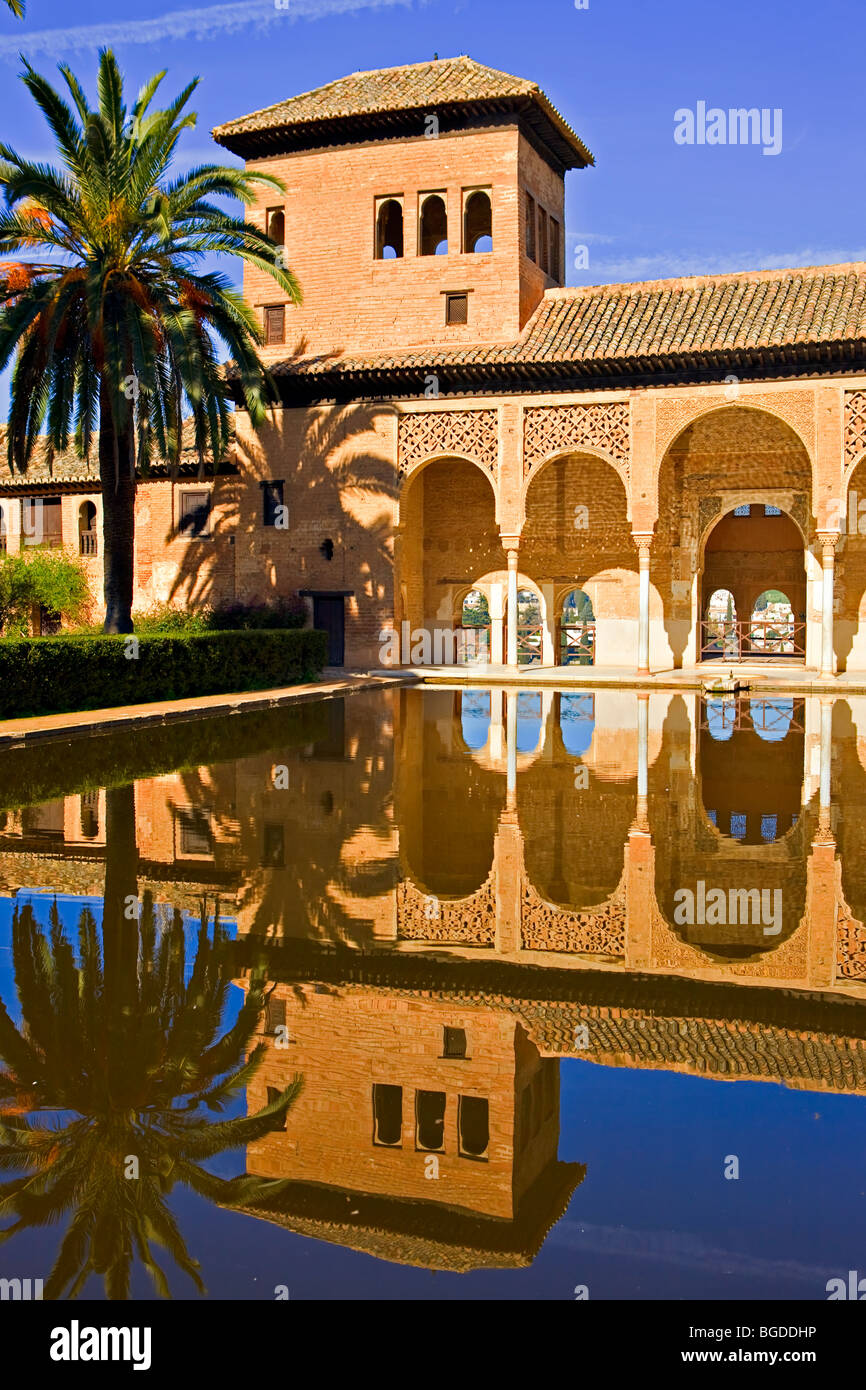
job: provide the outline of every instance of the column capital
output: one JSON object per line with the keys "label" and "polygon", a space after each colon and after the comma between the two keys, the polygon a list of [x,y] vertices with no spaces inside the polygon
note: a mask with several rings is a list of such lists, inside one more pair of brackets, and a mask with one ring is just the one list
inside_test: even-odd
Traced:
{"label": "column capital", "polygon": [[520,540],[520,535],[511,535],[501,534],[500,538],[503,548],[509,553],[513,551],[515,553],[519,550]]}
{"label": "column capital", "polygon": [[837,530],[832,531],[820,530],[817,533],[819,542],[822,548],[822,551],[825,556],[833,555],[841,538],[841,533]]}
{"label": "column capital", "polygon": [[652,532],[632,532],[632,539],[638,550],[640,560],[649,559],[649,557],[654,536]]}

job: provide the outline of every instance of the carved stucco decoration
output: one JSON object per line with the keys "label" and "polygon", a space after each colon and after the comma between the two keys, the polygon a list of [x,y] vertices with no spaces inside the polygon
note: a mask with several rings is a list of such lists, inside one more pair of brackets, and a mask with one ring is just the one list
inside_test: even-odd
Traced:
{"label": "carved stucco decoration", "polygon": [[521,943],[524,949],[622,957],[625,951],[626,917],[626,884],[625,874],[611,897],[597,907],[581,911],[573,911],[554,907],[541,898],[529,881],[525,879],[521,899]]}
{"label": "carved stucco decoration", "polygon": [[498,409],[476,409],[472,410],[447,410],[412,412],[400,415],[398,425],[398,466],[401,474],[407,474],[420,464],[434,456],[444,457],[452,455],[473,458],[493,476],[497,473],[499,432]]}
{"label": "carved stucco decoration", "polygon": [[866,925],[853,917],[847,909],[840,905],[838,910],[836,939],[837,943],[837,974],[850,979],[866,979]]}
{"label": "carved stucco decoration", "polygon": [[[804,916],[789,938],[772,949],[750,960],[724,962],[725,975],[771,979],[806,979],[808,970],[808,922]],[[683,940],[673,926],[668,922],[657,903],[654,899],[651,908],[652,932],[652,960],[655,968],[691,969],[700,966],[706,968],[711,962],[711,952]]]}
{"label": "carved stucco decoration", "polygon": [[698,537],[689,539],[695,540],[702,536],[710,522],[722,511],[722,499],[716,495],[711,497],[702,497],[699,502],[698,527]]}
{"label": "carved stucco decoration", "polygon": [[553,455],[567,451],[576,452],[587,449],[598,450],[613,462],[627,486],[630,472],[630,408],[627,401],[583,405],[528,407],[524,410],[523,466],[525,478],[537,463]]}
{"label": "carved stucco decoration", "polygon": [[717,397],[704,395],[659,401],[656,408],[656,459],[659,464],[678,435],[690,424],[712,411],[735,407],[763,410],[777,416],[791,427],[801,438],[810,454],[810,462],[815,449],[815,398],[813,390],[796,390],[781,392],[765,392],[755,393],[742,391],[734,398],[726,396],[722,390]]}
{"label": "carved stucco decoration", "polygon": [[496,925],[496,902],[494,869],[491,870],[486,881],[475,893],[464,899],[449,901],[424,893],[410,880],[402,880],[397,887],[397,940],[419,940],[477,947],[491,947],[495,945]]}
{"label": "carved stucco decoration", "polygon": [[866,391],[854,390],[844,392],[844,451],[846,467],[851,468],[866,450]]}

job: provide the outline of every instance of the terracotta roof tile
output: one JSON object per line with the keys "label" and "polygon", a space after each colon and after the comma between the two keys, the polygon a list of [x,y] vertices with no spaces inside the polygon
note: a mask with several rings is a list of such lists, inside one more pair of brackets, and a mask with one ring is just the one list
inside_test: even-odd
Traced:
{"label": "terracotta roof tile", "polygon": [[[100,485],[99,463],[95,444],[89,460],[80,458],[73,448],[52,455],[43,436],[37,441],[29,467],[25,473],[10,472],[6,451],[7,428],[0,425],[0,492],[6,492],[9,488],[28,490],[41,486],[48,487],[62,485],[83,486],[98,492]],[[198,455],[191,446],[192,437],[192,421],[187,419],[184,423],[184,445],[177,471],[180,476],[189,476],[197,474],[199,467]],[[152,464],[149,476],[158,477],[167,475],[172,471],[166,462],[157,460]],[[222,460],[217,471],[231,471],[226,460]],[[205,471],[209,476],[214,470],[212,464],[206,461]],[[234,424],[232,419],[229,436],[234,439]]]}
{"label": "terracotta roof tile", "polygon": [[481,365],[494,367],[599,363],[635,364],[649,360],[693,358],[714,354],[779,350],[847,343],[866,343],[866,262],[839,265],[552,290],[546,293],[517,341],[504,345],[416,348],[399,352],[290,359],[274,366],[275,375],[300,376],[360,374]]}
{"label": "terracotta roof tile", "polygon": [[212,133],[217,142],[230,145],[236,138],[266,131],[300,131],[304,127],[418,109],[431,109],[495,101],[527,99],[544,114],[576,156],[578,164],[593,164],[593,156],[536,83],[483,65],[464,55],[382,69],[356,72],[216,127]]}

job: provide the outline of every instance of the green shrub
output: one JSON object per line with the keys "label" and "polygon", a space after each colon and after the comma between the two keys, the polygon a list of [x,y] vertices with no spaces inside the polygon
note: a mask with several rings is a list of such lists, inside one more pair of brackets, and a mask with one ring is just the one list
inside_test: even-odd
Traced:
{"label": "green shrub", "polygon": [[140,634],[179,634],[211,631],[210,617],[212,611],[208,608],[197,610],[180,609],[168,604],[158,604],[143,612],[133,614],[135,633]]}
{"label": "green shrub", "polygon": [[239,630],[296,629],[304,627],[306,619],[306,610],[302,600],[296,598],[278,597],[267,602],[248,602],[234,601],[217,605],[208,616],[207,625],[209,629],[222,631]]}
{"label": "green shrub", "polygon": [[299,629],[305,626],[306,610],[302,601],[296,598],[278,597],[266,602],[229,601],[213,606],[207,606],[194,610],[181,609],[169,604],[158,604],[145,611],[133,615],[135,631],[140,634],[159,634],[256,630]]}
{"label": "green shrub", "polygon": [[0,553],[0,633],[9,636],[24,636],[29,630],[32,607],[41,606],[50,614],[74,622],[81,618],[90,605],[91,598],[85,569],[81,561],[61,552],[34,549],[13,554]]}
{"label": "green shrub", "polygon": [[0,717],[112,707],[216,694],[282,687],[314,678],[321,670],[327,658],[327,634],[307,629],[298,631],[220,632],[176,635],[106,636],[60,636],[11,640],[0,643]]}

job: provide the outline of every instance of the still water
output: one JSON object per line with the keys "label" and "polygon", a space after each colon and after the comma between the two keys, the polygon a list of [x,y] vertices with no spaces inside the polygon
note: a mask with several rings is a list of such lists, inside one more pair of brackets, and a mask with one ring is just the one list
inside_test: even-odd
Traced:
{"label": "still water", "polygon": [[426,689],[385,690],[278,711],[9,752],[0,763],[0,1153],[2,1157],[0,1277],[42,1280],[46,1297],[185,1298],[825,1299],[827,1282],[866,1268],[866,818],[866,699],[702,699],[697,694]]}

